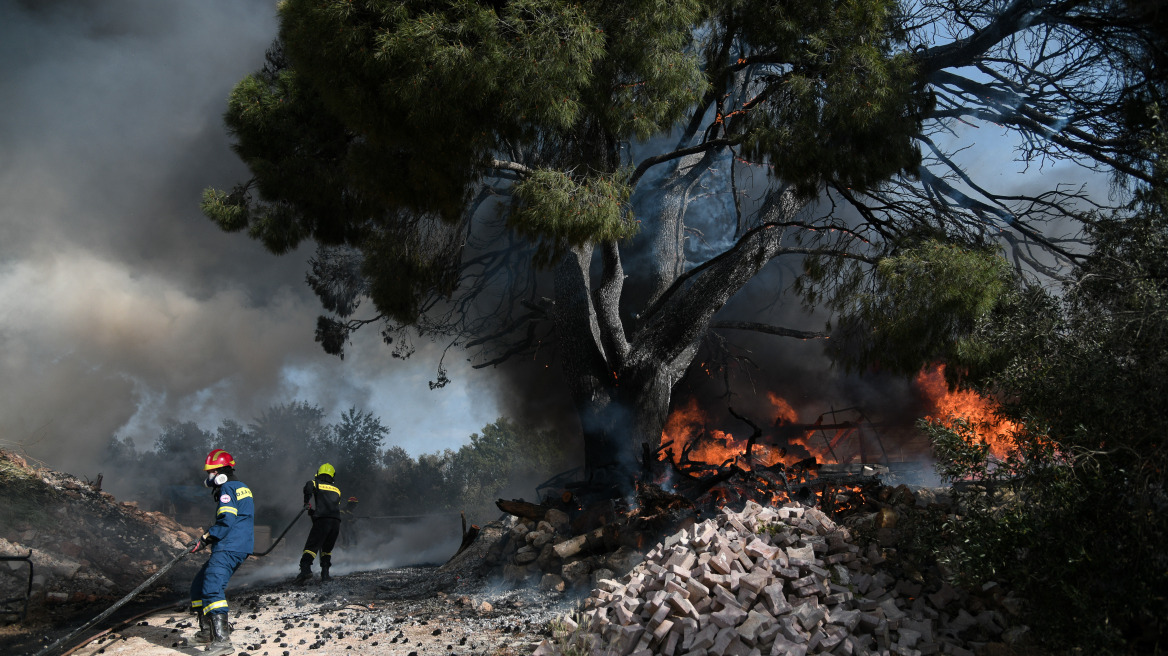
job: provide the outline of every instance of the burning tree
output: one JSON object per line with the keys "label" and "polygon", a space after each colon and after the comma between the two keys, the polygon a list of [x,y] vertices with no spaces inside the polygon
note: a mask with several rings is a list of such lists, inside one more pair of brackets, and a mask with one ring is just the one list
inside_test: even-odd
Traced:
{"label": "burning tree", "polygon": [[[205,191],[202,208],[225,230],[245,232],[279,254],[311,239],[320,246],[307,279],[329,314],[318,321],[316,336],[328,352],[342,354],[350,332],[375,323],[390,343],[411,328],[478,351],[480,368],[552,344],[581,420],[588,471],[626,485],[646,444],[655,451],[670,409],[672,390],[704,343],[719,344],[741,330],[801,339],[826,336],[758,320],[730,321],[718,311],[769,265],[781,259],[804,267],[798,285],[774,295],[838,311],[841,342],[863,344],[878,326],[898,326],[915,341],[886,340],[886,350],[833,348],[914,371],[926,362],[956,355],[952,341],[994,306],[995,280],[1008,272],[998,248],[1004,244],[1019,269],[1055,275],[1086,252],[1061,232],[1089,200],[1081,188],[1051,184],[1020,193],[963,168],[960,151],[977,145],[966,128],[992,127],[1018,137],[1017,157],[1026,163],[1066,162],[1143,181],[1152,179],[1138,141],[1148,126],[1141,107],[1155,93],[1146,76],[1155,31],[1149,4],[1104,0],[923,1],[907,9],[890,0],[642,2],[287,0],[279,4],[280,34],[264,68],[236,85],[225,121],[254,177],[228,191]],[[876,313],[853,301],[880,265],[893,259],[918,265],[915,284]],[[927,274],[937,255],[958,267],[957,274],[937,280]],[[960,268],[981,268],[985,275],[960,276]]]}

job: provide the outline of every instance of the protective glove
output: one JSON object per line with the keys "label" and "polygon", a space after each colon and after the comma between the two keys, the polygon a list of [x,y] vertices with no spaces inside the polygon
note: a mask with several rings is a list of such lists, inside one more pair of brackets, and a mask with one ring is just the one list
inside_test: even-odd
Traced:
{"label": "protective glove", "polygon": [[211,537],[209,533],[205,533],[199,537],[194,547],[192,548],[190,553],[194,553],[199,551],[205,547],[211,544]]}

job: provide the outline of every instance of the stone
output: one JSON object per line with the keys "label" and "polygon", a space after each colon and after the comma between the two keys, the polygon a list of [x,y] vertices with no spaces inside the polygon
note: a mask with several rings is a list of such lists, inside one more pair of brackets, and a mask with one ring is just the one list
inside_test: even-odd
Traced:
{"label": "stone", "polygon": [[725,628],[733,628],[746,619],[748,613],[742,609],[736,606],[729,606],[729,605],[720,610],[710,614],[711,621],[720,627]]}
{"label": "stone", "polygon": [[548,573],[549,574],[544,574],[540,581],[539,586],[540,589],[546,591],[563,592],[566,586],[564,579],[559,575]]}
{"label": "stone", "polygon": [[509,535],[513,540],[522,541],[530,530],[524,523],[519,523],[510,529]]}
{"label": "stone", "polygon": [[545,543],[541,549],[539,549],[539,554],[534,562],[540,571],[559,574],[563,563],[554,550],[553,546],[549,543]]}
{"label": "stone", "polygon": [[806,630],[810,630],[823,621],[826,615],[826,611],[821,608],[814,608],[809,602],[798,606],[792,611],[792,615],[796,618],[801,626]]}
{"label": "stone", "polygon": [[815,558],[814,551],[810,545],[805,547],[786,547],[786,553],[789,560],[799,560],[813,562]]}
{"label": "stone", "polygon": [[622,546],[608,556],[605,560],[605,565],[619,576],[622,576],[630,571],[644,560],[644,556],[636,550],[626,546]]}
{"label": "stone", "polygon": [[805,644],[790,641],[781,636],[777,636],[769,653],[772,656],[805,656],[807,652],[807,648]]}
{"label": "stone", "polygon": [[558,556],[564,560],[579,553],[585,544],[587,539],[587,535],[579,535],[554,545],[554,548]]}
{"label": "stone", "polygon": [[594,585],[601,580],[608,579],[613,579],[616,575],[612,570],[605,568],[600,568],[592,571],[588,578]]}
{"label": "stone", "polygon": [[752,609],[748,614],[746,619],[738,627],[738,631],[739,635],[745,643],[752,646],[755,645],[759,634],[767,625],[774,622],[774,618],[767,614]]}
{"label": "stone", "polygon": [[580,560],[565,564],[562,568],[561,575],[565,581],[569,586],[576,587],[588,582],[592,569],[588,561],[584,560]]}
{"label": "stone", "polygon": [[531,546],[537,549],[542,549],[543,547],[554,539],[554,534],[551,532],[536,531],[528,534],[529,542]]}
{"label": "stone", "polygon": [[519,584],[524,582],[527,577],[527,568],[521,565],[506,563],[503,568],[503,578],[505,582],[512,584]]}
{"label": "stone", "polygon": [[554,531],[562,533],[569,529],[570,522],[570,518],[568,514],[561,510],[552,508],[545,513],[543,520],[552,527]]}

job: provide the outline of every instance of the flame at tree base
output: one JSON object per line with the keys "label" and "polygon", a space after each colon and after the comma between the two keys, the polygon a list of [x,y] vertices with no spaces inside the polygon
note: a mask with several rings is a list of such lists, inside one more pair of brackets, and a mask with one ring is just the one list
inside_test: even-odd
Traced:
{"label": "flame at tree base", "polygon": [[[737,436],[731,432],[711,427],[709,417],[696,398],[690,398],[672,411],[663,430],[658,458],[670,461],[678,469],[699,477],[714,475],[731,467],[744,471],[759,471],[778,468],[805,467],[810,459],[819,464],[887,462],[889,455],[879,437],[858,412],[859,419],[825,422],[825,414],[810,422],[801,422],[798,413],[788,401],[773,393],[767,393],[769,424],[758,428],[748,437]],[[943,363],[923,368],[912,382],[926,405],[923,417],[951,427],[958,417],[974,427],[977,438],[989,444],[992,456],[1003,458],[1011,445],[1010,435],[1019,428],[1015,423],[998,417],[996,403],[971,391],[949,389],[945,381]],[[868,442],[873,439],[878,443],[875,448]],[[926,452],[918,451],[917,459]]]}

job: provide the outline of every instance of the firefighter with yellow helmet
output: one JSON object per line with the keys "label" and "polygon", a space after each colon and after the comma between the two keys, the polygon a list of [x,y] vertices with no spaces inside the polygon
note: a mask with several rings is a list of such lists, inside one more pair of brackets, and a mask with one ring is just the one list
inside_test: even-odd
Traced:
{"label": "firefighter with yellow helmet", "polygon": [[232,653],[234,649],[230,640],[229,608],[225,596],[225,591],[231,577],[254,550],[254,500],[251,490],[242,482],[235,478],[235,461],[231,454],[221,449],[215,449],[208,454],[204,467],[205,475],[204,486],[211,488],[216,505],[215,521],[211,527],[200,537],[192,551],[196,552],[211,546],[211,554],[194,578],[190,590],[192,611],[198,614],[200,630],[195,635],[194,642],[209,643],[205,655],[218,656]]}
{"label": "firefighter with yellow helmet", "polygon": [[300,571],[295,580],[297,584],[312,579],[312,565],[318,554],[320,559],[321,573],[321,580],[325,582],[330,580],[331,553],[339,534],[341,519],[341,492],[334,484],[335,469],[331,464],[325,463],[320,466],[315,477],[306,484],[303,489],[304,506],[312,517],[312,526],[306,541],[300,562]]}

